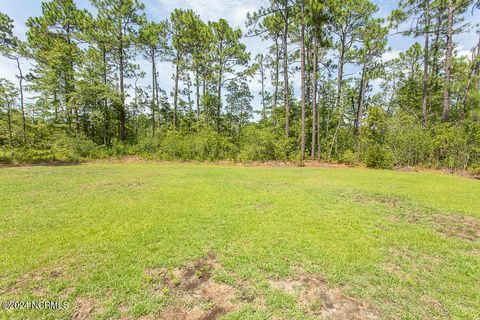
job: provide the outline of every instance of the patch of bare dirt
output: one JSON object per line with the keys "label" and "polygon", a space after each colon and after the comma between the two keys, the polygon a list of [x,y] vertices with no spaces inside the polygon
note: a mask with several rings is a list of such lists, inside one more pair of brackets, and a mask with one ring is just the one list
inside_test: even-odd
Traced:
{"label": "patch of bare dirt", "polygon": [[403,208],[407,205],[404,200],[400,198],[386,195],[374,194],[368,194],[360,191],[344,192],[340,191],[338,194],[347,199],[356,203],[363,204],[379,204],[384,205],[390,208]]}
{"label": "patch of bare dirt", "polygon": [[310,315],[319,317],[321,319],[331,319],[360,320],[379,319],[376,309],[364,301],[346,295],[338,288],[330,288],[326,280],[322,277],[314,275],[302,275],[297,278],[290,278],[270,281],[270,286],[276,289],[284,291],[291,294],[298,294],[300,303]]}
{"label": "patch of bare dirt", "polygon": [[[215,282],[212,278],[212,271],[221,267],[215,260],[215,254],[210,254],[205,257],[195,261],[184,268],[172,270],[160,269],[147,269],[145,272],[150,280],[148,281],[151,288],[156,294],[177,296],[184,306],[176,306],[168,308],[160,313],[160,319],[214,320],[224,314],[237,310],[240,306],[239,302],[233,300],[236,292],[234,288],[226,284]],[[202,303],[206,303],[212,306],[208,309],[202,309],[198,307],[187,307],[187,305],[198,305]]]}
{"label": "patch of bare dirt", "polygon": [[472,217],[456,215],[452,214],[437,214],[433,215],[430,221],[434,225],[435,230],[446,236],[451,237],[455,237],[470,241],[476,241],[480,240],[480,220],[476,219]]}
{"label": "patch of bare dirt", "polygon": [[19,294],[23,294],[26,292],[30,292],[38,297],[50,299],[56,297],[63,300],[67,300],[73,291],[73,288],[69,287],[64,288],[59,292],[51,292],[49,283],[54,283],[65,278],[65,267],[56,267],[51,269],[43,269],[29,272],[19,276],[8,285],[3,288],[0,288],[0,296],[7,293],[15,295]]}
{"label": "patch of bare dirt", "polygon": [[92,300],[83,298],[78,298],[74,301],[76,306],[73,312],[72,317],[73,320],[88,320],[93,318],[96,308],[95,304]]}
{"label": "patch of bare dirt", "polygon": [[52,280],[53,279],[60,277],[63,273],[63,270],[61,269],[54,269],[56,270],[52,270],[49,274],[49,276]]}
{"label": "patch of bare dirt", "polygon": [[466,250],[465,253],[467,255],[476,257],[480,257],[480,249],[472,249],[470,250]]}
{"label": "patch of bare dirt", "polygon": [[409,166],[406,166],[402,167],[396,167],[395,170],[403,172],[419,172],[419,169],[414,167]]}

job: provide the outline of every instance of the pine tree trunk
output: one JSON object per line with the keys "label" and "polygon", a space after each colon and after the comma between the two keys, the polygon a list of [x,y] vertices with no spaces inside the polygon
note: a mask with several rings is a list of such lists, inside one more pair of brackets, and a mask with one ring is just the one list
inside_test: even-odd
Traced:
{"label": "pine tree trunk", "polygon": [[278,98],[279,78],[279,67],[280,56],[278,40],[278,36],[276,36],[275,39],[275,77],[274,92],[273,111],[272,109],[273,118],[273,122],[275,129],[277,126],[276,110],[278,103]]}
{"label": "pine tree trunk", "polygon": [[284,62],[283,60],[284,72],[284,96],[285,118],[285,136],[288,140],[290,131],[290,116],[289,93],[289,85],[288,80],[289,82],[288,71],[288,29],[289,25],[288,8],[288,0],[284,0],[284,23],[283,46],[283,54]]}
{"label": "pine tree trunk", "polygon": [[191,114],[193,111],[193,101],[191,97],[191,81],[190,74],[188,74],[187,81],[187,87],[188,99],[189,113]]}
{"label": "pine tree trunk", "polygon": [[121,103],[119,112],[120,128],[120,137],[121,141],[125,141],[126,137],[126,122],[125,99],[124,76],[124,58],[123,39],[120,40],[119,55],[119,71],[120,89],[120,93]]}
{"label": "pine tree trunk", "polygon": [[317,112],[317,101],[316,97],[317,93],[317,68],[318,64],[317,47],[317,40],[314,34],[313,45],[313,78],[312,85],[312,115],[313,119],[312,128],[312,138],[311,155],[311,159],[314,160],[315,158],[316,142],[318,117]]}
{"label": "pine tree trunk", "polygon": [[445,59],[444,92],[443,104],[442,121],[446,123],[449,119],[450,92],[451,70],[451,60],[453,48],[453,43],[452,39],[453,33],[453,0],[448,0],[448,7],[447,30],[446,34],[447,38]]}
{"label": "pine tree trunk", "polygon": [[[110,145],[109,133],[110,127],[110,116],[108,108],[108,99],[109,98],[105,97],[104,102],[104,117],[105,115],[104,124],[104,131],[105,129],[104,138],[104,144],[108,146]],[[103,81],[106,88],[107,86],[107,62],[106,51],[105,47],[102,47],[103,63],[104,70],[103,71]]]}
{"label": "pine tree trunk", "polygon": [[266,119],[266,112],[265,93],[265,89],[264,76],[265,78],[264,71],[264,62],[263,53],[261,56],[260,68],[261,78],[261,86],[262,104],[262,118],[265,119]]}
{"label": "pine tree trunk", "polygon": [[199,74],[198,67],[195,73],[195,77],[196,95],[196,118],[198,122],[200,115],[200,87]]}
{"label": "pine tree trunk", "polygon": [[179,83],[179,71],[180,73],[179,66],[179,58],[177,53],[176,67],[175,74],[175,79],[174,98],[174,104],[173,123],[173,129],[176,130],[177,122],[178,99]]}
{"label": "pine tree trunk", "polygon": [[155,135],[156,127],[155,108],[156,110],[156,72],[155,53],[154,48],[151,48],[151,53],[152,73],[152,104],[151,102],[152,108],[152,131],[153,135]]}
{"label": "pine tree trunk", "polygon": [[361,116],[364,106],[365,95],[366,87],[366,75],[367,69],[366,71],[366,66],[364,63],[362,70],[362,74],[360,84],[358,102],[356,113],[355,121],[354,130],[355,135],[358,136],[360,132],[361,120]]}
{"label": "pine tree trunk", "polygon": [[17,56],[16,60],[17,64],[17,68],[19,72],[19,80],[20,98],[21,110],[22,114],[23,134],[24,142],[25,144],[27,140],[26,127],[26,121],[25,110],[24,101],[23,82],[23,74],[20,63],[20,60]]}
{"label": "pine tree trunk", "polygon": [[54,112],[54,123],[57,124],[58,122],[58,101],[57,94],[56,90],[53,94],[54,96],[53,100]]}
{"label": "pine tree trunk", "polygon": [[[203,79],[202,80],[202,96],[205,97],[206,95],[206,76],[205,71],[202,75]],[[203,107],[204,109],[203,111],[205,115],[205,120],[208,127],[209,121],[209,111],[208,106],[206,103]]]}
{"label": "pine tree trunk", "polygon": [[429,68],[429,43],[430,21],[429,0],[425,0],[425,32],[424,55],[424,63],[423,86],[422,109],[422,119],[424,127],[428,126],[427,125],[427,108],[429,97],[428,98],[429,89],[428,91]]}
{"label": "pine tree trunk", "polygon": [[11,148],[13,144],[12,129],[11,112],[11,109],[10,102],[7,102],[7,110],[8,124],[9,140],[9,144]]}
{"label": "pine tree trunk", "polygon": [[[219,74],[217,92],[217,100],[218,98],[217,105],[217,132],[220,132],[220,117],[221,113],[222,97],[221,93],[223,77],[223,72],[222,67],[220,67]],[[222,63],[223,62],[220,62],[220,66]]]}
{"label": "pine tree trunk", "polygon": [[302,17],[301,28],[301,160],[303,161],[305,158],[305,147],[306,141],[305,125],[305,36],[304,13],[304,0],[301,0],[301,13]]}
{"label": "pine tree trunk", "polygon": [[[321,126],[320,127],[321,122],[320,119],[321,114],[320,112],[321,110],[320,105],[317,105],[317,161],[321,161],[321,137],[320,132]],[[318,100],[319,104],[321,100],[320,94],[320,90],[318,90]]]}
{"label": "pine tree trunk", "polygon": [[338,65],[337,87],[337,90],[335,107],[338,108],[340,107],[342,91],[343,73],[344,64],[345,56],[345,40],[341,38],[341,43]]}

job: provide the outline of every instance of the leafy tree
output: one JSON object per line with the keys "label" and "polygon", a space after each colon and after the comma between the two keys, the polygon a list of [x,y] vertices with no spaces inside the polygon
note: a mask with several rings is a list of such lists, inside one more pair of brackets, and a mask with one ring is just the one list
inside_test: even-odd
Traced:
{"label": "leafy tree", "polygon": [[126,129],[125,82],[126,72],[131,66],[129,61],[132,57],[133,44],[138,36],[138,28],[145,23],[145,17],[143,12],[144,6],[137,0],[91,0],[93,5],[98,11],[98,15],[99,25],[102,27],[106,40],[111,46],[114,53],[113,57],[117,66],[118,72],[120,96],[120,102],[118,105],[119,127],[119,136],[122,141],[126,141]]}
{"label": "leafy tree", "polygon": [[82,51],[79,45],[82,41],[81,34],[88,12],[77,9],[74,0],[54,0],[42,3],[42,16],[28,19],[27,24],[29,28],[27,35],[29,51],[36,63],[33,69],[32,79],[33,89],[42,92],[45,98],[52,99],[52,103],[57,106],[62,105],[65,111],[68,124],[71,129],[73,120],[76,126],[76,131],[80,132],[80,125],[79,110],[72,105],[71,98],[76,89],[76,67],[82,63]]}
{"label": "leafy tree", "polygon": [[168,45],[168,24],[165,20],[164,22],[158,23],[150,22],[141,28],[139,34],[139,48],[145,58],[151,63],[152,69],[151,102],[150,106],[152,114],[152,131],[155,135],[156,125],[155,110],[158,110],[158,92],[157,67],[157,61],[166,61],[169,59],[170,49]]}
{"label": "leafy tree", "polygon": [[422,109],[422,117],[423,125],[426,126],[428,119],[427,110],[430,98],[429,95],[430,92],[429,87],[430,53],[429,55],[430,46],[429,45],[430,41],[432,13],[432,0],[407,0],[400,3],[400,9],[392,11],[391,21],[397,26],[401,23],[406,23],[411,27],[401,33],[410,36],[412,35],[416,37],[420,36],[424,36],[423,74]]}
{"label": "leafy tree", "polygon": [[170,16],[170,22],[171,26],[170,30],[172,39],[172,48],[174,52],[172,61],[175,66],[174,82],[175,81],[173,94],[174,98],[173,129],[176,129],[178,120],[179,90],[179,83],[182,73],[186,72],[189,68],[189,63],[194,52],[195,43],[195,39],[194,35],[200,32],[203,24],[200,19],[200,17],[191,10],[175,9]]}
{"label": "leafy tree", "polygon": [[380,19],[371,19],[364,24],[360,31],[360,38],[361,46],[357,51],[357,59],[362,68],[359,89],[357,108],[355,118],[354,132],[358,135],[361,124],[361,115],[365,106],[365,97],[368,84],[368,81],[375,78],[376,71],[381,68],[382,64],[381,58],[386,49],[387,41],[388,29],[382,26],[384,20]]}
{"label": "leafy tree", "polygon": [[468,7],[471,1],[447,0],[447,24],[445,32],[446,38],[445,60],[444,67],[444,93],[443,102],[442,121],[445,122],[449,120],[449,114],[451,99],[451,86],[452,62],[453,47],[454,45],[453,41],[454,29],[454,24],[456,21],[456,17],[465,11]]}
{"label": "leafy tree", "polygon": [[234,123],[238,126],[238,133],[240,137],[242,129],[248,122],[252,118],[253,114],[253,109],[251,103],[253,97],[250,91],[248,84],[244,79],[240,79],[240,81],[235,81],[229,82],[228,87],[227,85],[228,93],[226,98],[227,104],[227,109],[229,114],[232,118]]}
{"label": "leafy tree", "polygon": [[359,32],[371,14],[377,10],[376,6],[368,0],[348,0],[344,1],[332,2],[330,9],[333,11],[333,15],[332,30],[337,39],[336,46],[338,53],[338,61],[337,92],[335,105],[338,109],[341,105],[342,91],[343,85],[344,67],[346,63],[352,60],[351,50],[359,38]]}
{"label": "leafy tree", "polygon": [[217,97],[218,101],[217,110],[217,128],[219,131],[222,101],[222,96],[221,92],[224,85],[232,81],[236,81],[242,74],[236,71],[236,67],[247,65],[250,57],[250,55],[246,50],[246,46],[240,42],[242,35],[240,28],[235,30],[229,26],[226,20],[221,19],[217,22],[212,22],[208,24],[212,30],[213,36],[213,41],[212,60],[217,78]]}

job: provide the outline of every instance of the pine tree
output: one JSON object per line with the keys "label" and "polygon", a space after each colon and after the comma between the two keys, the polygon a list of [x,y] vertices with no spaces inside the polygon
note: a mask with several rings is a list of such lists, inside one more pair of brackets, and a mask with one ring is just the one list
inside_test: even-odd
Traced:
{"label": "pine tree", "polygon": [[[0,54],[1,54],[11,60],[15,61],[18,72],[17,79],[19,80],[20,102],[22,117],[23,137],[23,141],[26,145],[27,140],[26,119],[24,97],[24,90],[23,85],[24,77],[20,59],[26,55],[26,48],[25,44],[13,35],[13,20],[7,15],[1,12],[0,13]],[[9,127],[10,125],[10,118],[9,116]]]}
{"label": "pine tree", "polygon": [[145,17],[143,12],[144,6],[137,0],[91,0],[93,5],[98,11],[98,19],[106,37],[111,45],[114,53],[114,59],[118,70],[120,97],[120,102],[118,107],[119,127],[119,136],[122,141],[126,140],[126,127],[125,82],[126,72],[132,64],[128,61],[132,58],[132,49],[138,35],[138,28],[142,26],[145,22]]}
{"label": "pine tree", "polygon": [[139,48],[145,58],[151,63],[152,68],[151,75],[152,73],[151,102],[150,106],[152,114],[152,133],[155,134],[156,126],[156,119],[155,112],[158,108],[158,91],[157,68],[157,61],[169,61],[170,49],[168,45],[168,24],[165,20],[164,22],[158,23],[151,22],[145,25],[140,29],[139,36]]}
{"label": "pine tree", "polygon": [[242,36],[242,33],[240,29],[235,30],[229,26],[226,20],[221,19],[217,22],[210,22],[209,25],[212,30],[213,36],[213,41],[212,60],[217,78],[217,98],[218,102],[217,107],[217,130],[220,131],[220,122],[222,103],[222,89],[225,84],[238,79],[242,74],[235,71],[237,67],[245,66],[248,64],[250,57],[250,53],[247,52],[245,44],[241,43],[240,40]]}

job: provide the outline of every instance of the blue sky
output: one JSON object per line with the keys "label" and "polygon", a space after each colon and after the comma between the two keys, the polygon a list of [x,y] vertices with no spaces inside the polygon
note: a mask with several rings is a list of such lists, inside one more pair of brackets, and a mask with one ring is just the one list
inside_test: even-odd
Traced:
{"label": "blue sky", "polygon": [[[238,27],[245,31],[246,12],[252,12],[267,4],[267,0],[143,0],[148,19],[156,21],[166,19],[175,8],[185,8],[192,9],[200,15],[203,20],[217,20],[224,17],[233,27]],[[41,0],[0,0],[0,10],[10,16],[15,22],[15,34],[23,39],[26,30],[25,23],[28,17],[41,15]],[[399,52],[408,49],[415,40],[422,41],[421,39],[413,39],[401,36],[391,36],[389,42],[390,51],[384,54],[384,61],[397,57]],[[473,27],[470,32],[457,36],[453,39],[457,44],[457,55],[468,55],[470,49],[478,42],[478,38]],[[168,63],[162,63],[159,68],[160,78],[159,76],[160,86],[168,92],[173,86],[172,76],[174,67]],[[16,68],[13,62],[0,57],[0,76],[15,81]],[[265,52],[268,45],[255,38],[245,38],[244,42],[254,58],[257,53]],[[398,1],[374,0],[379,8],[378,17],[386,17],[397,5]],[[256,110],[260,109],[260,100],[258,96],[260,89],[259,79],[253,79],[250,85],[252,92],[256,97],[253,103]],[[466,20],[473,25],[480,22],[480,14],[477,10],[473,16],[470,10],[466,15]],[[145,85],[149,84],[148,64],[139,57],[138,62],[147,73]],[[79,8],[90,8],[89,0],[75,0]],[[299,85],[299,75],[295,76],[294,82],[297,93]],[[356,73],[356,68],[350,67],[348,74]],[[27,70],[29,63],[24,61]]]}

